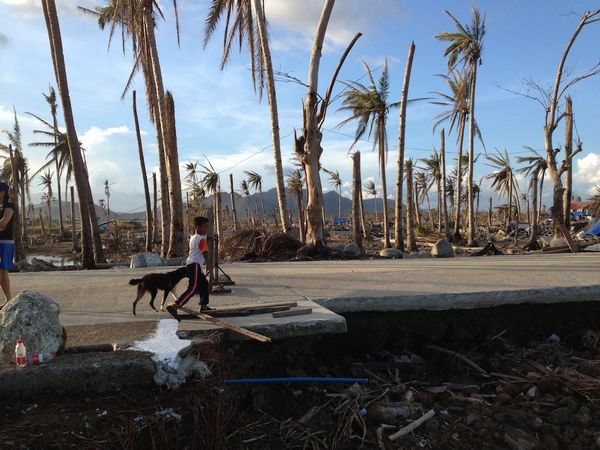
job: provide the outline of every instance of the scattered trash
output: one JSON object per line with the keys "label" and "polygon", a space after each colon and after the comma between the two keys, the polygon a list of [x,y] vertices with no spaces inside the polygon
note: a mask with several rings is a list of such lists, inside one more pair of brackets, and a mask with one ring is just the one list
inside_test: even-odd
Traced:
{"label": "scattered trash", "polygon": [[552,335],[547,338],[548,342],[553,343],[559,343],[561,342],[561,338],[557,335],[553,333]]}

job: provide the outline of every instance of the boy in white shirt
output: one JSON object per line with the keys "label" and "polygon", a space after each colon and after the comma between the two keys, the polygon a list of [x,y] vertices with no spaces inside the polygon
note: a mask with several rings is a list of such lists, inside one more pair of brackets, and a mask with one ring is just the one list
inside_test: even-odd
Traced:
{"label": "boy in white shirt", "polygon": [[211,268],[209,264],[207,236],[208,226],[209,220],[205,217],[194,217],[194,223],[195,233],[190,237],[189,246],[189,255],[186,262],[188,272],[189,284],[187,290],[180,296],[176,302],[165,309],[177,320],[179,320],[177,310],[185,305],[195,294],[199,294],[200,298],[201,311],[207,311],[213,309],[208,306],[209,300],[209,284],[206,276],[202,270],[202,266],[206,264],[207,273],[211,273]]}

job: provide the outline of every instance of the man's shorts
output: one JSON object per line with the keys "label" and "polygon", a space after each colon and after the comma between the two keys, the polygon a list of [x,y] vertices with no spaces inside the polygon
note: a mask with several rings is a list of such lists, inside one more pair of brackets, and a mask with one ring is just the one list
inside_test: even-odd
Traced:
{"label": "man's shorts", "polygon": [[13,267],[13,262],[15,250],[14,242],[10,241],[0,241],[0,269],[5,270],[11,270]]}

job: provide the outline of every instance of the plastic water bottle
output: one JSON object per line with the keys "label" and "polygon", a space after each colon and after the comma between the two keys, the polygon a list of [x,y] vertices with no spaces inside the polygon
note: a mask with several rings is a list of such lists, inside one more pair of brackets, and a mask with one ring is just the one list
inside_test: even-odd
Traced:
{"label": "plastic water bottle", "polygon": [[29,365],[35,365],[44,364],[56,359],[56,353],[36,353],[38,354],[33,354],[27,355],[27,360]]}
{"label": "plastic water bottle", "polygon": [[26,348],[22,339],[17,339],[16,343],[15,352],[16,363],[17,367],[25,367],[27,364],[27,355]]}

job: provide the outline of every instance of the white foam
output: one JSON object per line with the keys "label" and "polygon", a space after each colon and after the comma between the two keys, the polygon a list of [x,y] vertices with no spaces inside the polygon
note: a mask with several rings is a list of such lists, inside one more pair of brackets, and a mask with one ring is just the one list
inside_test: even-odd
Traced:
{"label": "white foam", "polygon": [[176,368],[177,364],[176,360],[177,354],[181,349],[187,347],[191,344],[191,340],[180,339],[176,334],[179,322],[173,319],[163,319],[158,322],[157,328],[153,335],[142,341],[136,341],[131,349],[133,350],[150,352],[154,354],[153,360],[157,362],[161,362],[166,365]]}

